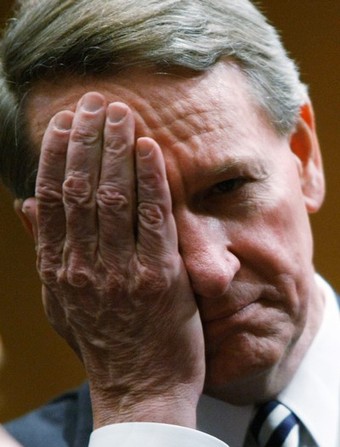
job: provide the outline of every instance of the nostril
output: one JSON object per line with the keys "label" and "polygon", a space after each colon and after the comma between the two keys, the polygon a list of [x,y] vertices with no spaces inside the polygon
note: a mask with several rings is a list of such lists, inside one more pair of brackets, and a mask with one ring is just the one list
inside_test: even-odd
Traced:
{"label": "nostril", "polygon": [[218,278],[216,275],[212,278],[207,278],[202,276],[199,280],[192,281],[192,286],[194,293],[207,298],[215,298],[224,295],[228,288],[228,285],[225,280],[227,278]]}

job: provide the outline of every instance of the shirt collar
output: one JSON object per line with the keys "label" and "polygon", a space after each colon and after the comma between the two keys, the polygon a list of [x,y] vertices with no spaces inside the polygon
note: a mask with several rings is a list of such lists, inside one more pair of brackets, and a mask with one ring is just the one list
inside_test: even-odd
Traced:
{"label": "shirt collar", "polygon": [[325,299],[324,317],[321,326],[293,379],[286,389],[281,393],[278,399],[288,406],[300,419],[320,447],[339,446],[338,438],[340,405],[340,316],[334,292],[330,287],[321,277],[317,276],[317,283],[324,293]]}
{"label": "shirt collar", "polygon": [[[316,279],[318,285],[323,291],[325,298],[324,316],[319,330],[314,340],[295,375],[286,389],[280,394],[279,399],[295,412],[305,426],[310,432],[320,447],[335,447],[339,445],[338,432],[340,413],[340,322],[340,317],[335,295],[333,289],[317,274]],[[199,430],[206,432],[235,447],[242,447],[253,411],[253,406],[237,407],[204,395],[199,401],[197,416],[197,425]]]}

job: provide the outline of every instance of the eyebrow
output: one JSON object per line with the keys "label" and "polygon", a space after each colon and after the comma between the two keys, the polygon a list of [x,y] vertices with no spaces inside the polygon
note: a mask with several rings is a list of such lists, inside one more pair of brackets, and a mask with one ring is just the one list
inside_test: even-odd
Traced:
{"label": "eyebrow", "polygon": [[257,159],[247,156],[245,156],[238,159],[232,159],[222,162],[214,167],[208,168],[206,169],[207,175],[212,176],[221,177],[225,175],[231,175],[237,172],[238,174],[243,171],[246,173],[254,175],[260,178],[268,175],[268,170],[264,159]]}

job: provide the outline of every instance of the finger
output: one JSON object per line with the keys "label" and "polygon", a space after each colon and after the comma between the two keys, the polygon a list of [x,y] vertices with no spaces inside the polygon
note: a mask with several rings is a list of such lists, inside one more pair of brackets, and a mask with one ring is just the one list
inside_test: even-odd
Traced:
{"label": "finger", "polygon": [[135,185],[134,162],[134,156],[133,152],[135,135],[135,125],[132,113],[127,105],[117,102],[109,105],[107,111],[101,173],[97,194],[99,235],[99,249],[103,260],[107,263],[113,264],[119,268],[125,266],[132,254],[135,246],[134,233]]}
{"label": "finger", "polygon": [[47,282],[54,277],[57,266],[61,264],[65,235],[65,218],[62,194],[62,185],[64,180],[67,148],[74,114],[68,111],[63,111],[55,115],[51,120],[47,128],[43,138],[36,183],[36,222],[37,254],[38,258],[37,263],[44,282]]}
{"label": "finger", "polygon": [[174,218],[172,213],[171,196],[167,179],[164,159],[160,148],[156,142],[150,138],[140,138],[137,142],[137,168],[138,190],[138,255],[140,262],[145,263],[158,265],[167,263],[169,259],[173,259],[173,254],[178,253],[177,232]]}
{"label": "finger", "polygon": [[66,217],[66,240],[64,256],[71,274],[75,270],[81,270],[81,265],[92,262],[96,250],[97,242],[96,202],[95,198],[100,168],[103,129],[105,118],[105,98],[97,92],[91,92],[84,95],[78,103],[74,119],[68,148],[65,179],[63,186],[63,194]]}
{"label": "finger", "polygon": [[22,213],[26,217],[27,221],[27,225],[29,233],[32,235],[36,244],[38,243],[38,234],[37,211],[37,202],[35,197],[30,197],[23,202],[21,206]]}

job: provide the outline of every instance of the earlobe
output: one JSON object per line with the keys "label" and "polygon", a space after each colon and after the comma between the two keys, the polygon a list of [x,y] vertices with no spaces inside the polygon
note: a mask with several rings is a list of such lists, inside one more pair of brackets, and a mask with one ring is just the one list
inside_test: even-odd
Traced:
{"label": "earlobe", "polygon": [[290,141],[291,149],[295,156],[298,165],[298,169],[300,176],[302,192],[305,198],[306,208],[309,213],[317,212],[323,203],[325,191],[325,185],[321,154],[317,137],[314,117],[312,105],[307,103],[301,107],[299,120],[295,129],[291,136]]}
{"label": "earlobe", "polygon": [[14,209],[27,233],[36,240],[37,234],[36,206],[36,201],[34,197],[24,200],[20,199],[15,199],[14,204]]}

